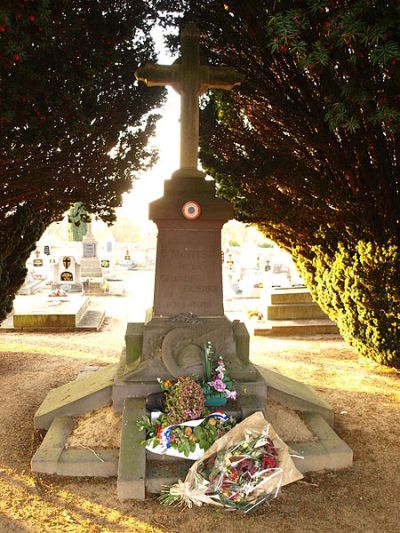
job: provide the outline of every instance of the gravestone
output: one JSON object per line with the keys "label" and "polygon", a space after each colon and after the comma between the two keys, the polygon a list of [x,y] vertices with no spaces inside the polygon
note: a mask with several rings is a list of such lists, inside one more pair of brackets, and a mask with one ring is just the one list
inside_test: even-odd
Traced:
{"label": "gravestone", "polygon": [[44,263],[43,258],[42,258],[39,250],[35,250],[31,264],[32,266],[31,270],[32,272],[32,277],[36,280],[45,280]]}
{"label": "gravestone", "polygon": [[131,442],[142,439],[135,427],[135,421],[140,415],[148,395],[159,390],[158,378],[175,378],[184,375],[203,375],[203,349],[208,341],[212,342],[217,352],[222,355],[230,375],[239,382],[246,382],[247,396],[240,399],[236,410],[243,417],[262,408],[262,402],[266,395],[265,383],[249,360],[249,335],[243,323],[229,321],[224,314],[222,287],[221,228],[233,215],[233,209],[229,203],[215,196],[215,182],[205,179],[205,174],[197,168],[198,144],[199,96],[209,88],[232,89],[242,78],[234,69],[201,65],[199,55],[199,31],[193,24],[189,24],[181,31],[182,61],[171,66],[146,65],[136,73],[137,78],[145,80],[148,85],[171,85],[181,94],[181,138],[180,167],[165,184],[163,197],[151,203],[149,213],[158,230],[153,308],[145,324],[128,323],[126,334],[126,349],[123,355],[112,391],[113,409],[123,412],[123,426],[118,473],[118,494],[121,499],[143,499],[146,480],[146,467],[145,452],[138,449],[133,462]]}
{"label": "gravestone", "polygon": [[82,241],[81,273],[82,278],[102,278],[102,272],[99,259],[97,255],[97,242],[93,235],[92,230],[92,225],[89,221],[87,224],[87,232]]}
{"label": "gravestone", "polygon": [[42,286],[44,282],[42,279],[35,279],[32,271],[30,270],[29,270],[24,281],[24,282],[17,292],[18,295],[31,295],[39,291]]}
{"label": "gravestone", "polygon": [[58,262],[52,263],[52,285],[54,288],[62,286],[68,287],[70,291],[78,291],[82,290],[81,279],[81,271],[80,267],[73,255],[64,255],[59,258]]}
{"label": "gravestone", "polygon": [[208,340],[212,341],[218,352],[223,355],[231,375],[235,378],[256,379],[256,370],[249,364],[248,343],[249,336],[243,324],[232,324],[224,315],[222,287],[221,232],[222,225],[234,216],[230,203],[215,196],[215,182],[205,179],[205,174],[198,169],[198,150],[199,96],[210,88],[231,89],[240,82],[241,76],[232,68],[201,65],[199,51],[199,31],[195,25],[189,24],[181,31],[182,61],[169,66],[157,65],[146,65],[137,71],[136,77],[150,85],[171,85],[181,95],[181,132],[180,167],[165,184],[163,197],[150,204],[150,217],[158,227],[154,299],[153,309],[146,324],[128,324],[126,336],[126,360],[121,362],[121,378],[114,388],[114,400],[116,407],[121,406],[125,398],[142,395],[157,389],[157,378],[176,378],[181,375],[202,374],[202,348]]}

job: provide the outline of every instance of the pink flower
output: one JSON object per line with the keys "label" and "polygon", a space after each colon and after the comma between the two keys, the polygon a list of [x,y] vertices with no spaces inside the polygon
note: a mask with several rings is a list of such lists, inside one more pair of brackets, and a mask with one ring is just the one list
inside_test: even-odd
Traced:
{"label": "pink flower", "polygon": [[225,390],[225,396],[229,399],[237,400],[237,391],[233,391]]}
{"label": "pink flower", "polygon": [[226,389],[226,385],[223,383],[221,379],[215,379],[214,381],[209,383],[210,386],[214,388],[217,392],[222,392]]}

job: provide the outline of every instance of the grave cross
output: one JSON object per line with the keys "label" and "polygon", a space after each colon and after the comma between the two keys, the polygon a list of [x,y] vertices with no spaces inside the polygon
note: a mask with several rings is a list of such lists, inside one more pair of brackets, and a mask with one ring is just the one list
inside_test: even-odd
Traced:
{"label": "grave cross", "polygon": [[180,150],[180,169],[197,169],[199,134],[199,111],[198,102],[199,96],[211,88],[230,90],[242,81],[243,76],[234,69],[229,67],[216,67],[200,64],[199,39],[200,33],[195,23],[188,23],[181,31],[181,63],[176,63],[169,65],[147,64],[137,70],[135,75],[138,80],[143,81],[149,86],[160,86],[171,85],[181,96],[181,110],[180,127],[181,131]]}

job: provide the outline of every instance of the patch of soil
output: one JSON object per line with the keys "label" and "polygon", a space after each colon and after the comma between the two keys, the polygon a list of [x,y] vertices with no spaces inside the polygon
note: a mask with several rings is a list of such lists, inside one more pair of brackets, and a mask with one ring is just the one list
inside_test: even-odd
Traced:
{"label": "patch of soil", "polygon": [[[82,447],[91,448],[120,448],[121,424],[122,417],[114,411],[112,407],[105,407],[75,418],[74,426],[70,435],[66,443],[66,448]],[[308,442],[316,439],[300,416],[293,410],[273,401],[268,401],[267,408],[268,416],[268,420],[274,428],[278,435],[286,442]]]}
{"label": "patch of soil", "polygon": [[273,427],[275,431],[284,442],[308,442],[318,440],[313,434],[301,417],[296,411],[271,400],[268,400],[267,405],[267,418]]}
{"label": "patch of soil", "polygon": [[73,429],[66,443],[66,448],[77,447],[100,448],[120,448],[121,424],[122,416],[116,413],[112,407],[105,407],[76,418]]}

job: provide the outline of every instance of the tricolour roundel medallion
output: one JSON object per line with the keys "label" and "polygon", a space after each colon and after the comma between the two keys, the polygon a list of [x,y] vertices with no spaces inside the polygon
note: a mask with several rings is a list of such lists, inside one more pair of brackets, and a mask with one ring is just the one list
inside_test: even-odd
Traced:
{"label": "tricolour roundel medallion", "polygon": [[195,201],[187,201],[182,207],[182,213],[185,219],[190,220],[196,220],[201,214],[201,207],[199,203]]}

